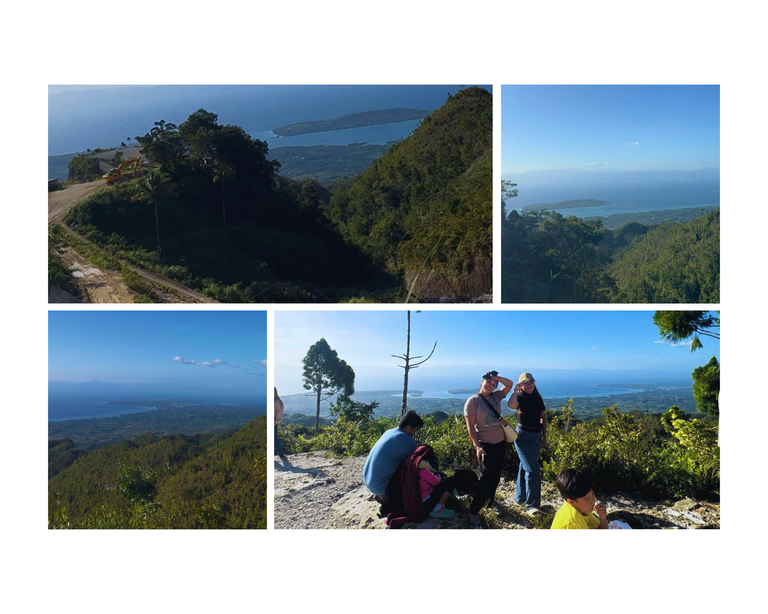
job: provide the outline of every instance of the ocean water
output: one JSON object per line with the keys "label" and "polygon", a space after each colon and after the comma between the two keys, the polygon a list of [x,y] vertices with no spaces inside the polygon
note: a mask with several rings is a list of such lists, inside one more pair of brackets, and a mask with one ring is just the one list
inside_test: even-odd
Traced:
{"label": "ocean water", "polygon": [[593,199],[611,202],[612,205],[556,210],[565,215],[574,215],[580,217],[588,217],[621,213],[634,213],[672,209],[720,205],[720,185],[719,178],[697,176],[686,179],[677,177],[664,180],[645,180],[641,179],[616,181],[607,180],[564,183],[538,183],[526,184],[524,180],[517,180],[518,197],[506,200],[508,210],[521,210],[524,206],[543,203],[554,203],[568,200]]}
{"label": "ocean water", "polygon": [[165,86],[109,89],[59,93],[49,97],[49,131],[48,156],[59,155],[101,147],[111,147],[148,132],[159,119],[178,124],[200,107],[219,115],[219,124],[237,124],[254,137],[265,139],[274,147],[282,145],[344,144],[360,142],[383,143],[404,138],[417,126],[419,120],[277,139],[270,135],[274,128],[298,122],[333,118],[360,112],[391,108],[438,109],[449,95],[458,92],[459,86],[365,86]]}
{"label": "ocean water", "polygon": [[86,391],[50,391],[48,402],[48,420],[54,422],[79,419],[112,417],[124,414],[132,414],[156,410],[156,408],[130,405],[106,405],[110,401],[185,401],[194,400],[207,403],[224,405],[233,404],[253,404],[257,402],[252,395],[247,396],[239,395],[221,395],[221,398],[213,398],[209,395],[197,394],[193,392],[183,393],[131,392],[120,391],[112,393],[98,392],[90,393]]}

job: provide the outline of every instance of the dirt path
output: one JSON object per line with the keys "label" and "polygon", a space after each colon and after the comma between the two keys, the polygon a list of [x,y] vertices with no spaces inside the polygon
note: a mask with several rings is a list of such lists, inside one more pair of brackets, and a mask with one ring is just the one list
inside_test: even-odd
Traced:
{"label": "dirt path", "polygon": [[68,186],[63,189],[48,193],[48,220],[49,224],[56,223],[63,223],[63,220],[67,213],[74,205],[88,197],[94,193],[100,188],[106,186],[106,182],[102,178],[96,181]]}
{"label": "dirt path", "polygon": [[82,290],[89,303],[132,303],[134,294],[122,281],[122,275],[116,271],[103,271],[95,267],[85,258],[70,248],[65,248],[60,252],[63,265],[70,271],[74,280]]}
{"label": "dirt path", "polygon": [[[95,303],[132,303],[134,294],[123,282],[121,273],[114,271],[103,271],[93,265],[85,258],[72,249],[65,248],[60,251],[64,265],[71,271],[75,281],[83,289],[88,301]],[[105,181],[100,179],[92,182],[73,185],[48,194],[48,223],[60,223],[62,228],[87,244],[86,239],[64,224],[64,218],[71,208],[106,185]],[[161,275],[144,270],[134,265],[125,263],[127,266],[149,282],[162,302],[175,303],[187,302],[198,303],[213,303],[217,301],[188,288]]]}

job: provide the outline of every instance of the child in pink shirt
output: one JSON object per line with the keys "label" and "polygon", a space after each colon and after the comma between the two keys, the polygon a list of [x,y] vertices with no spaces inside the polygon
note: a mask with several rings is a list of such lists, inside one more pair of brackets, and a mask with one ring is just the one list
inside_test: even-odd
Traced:
{"label": "child in pink shirt", "polygon": [[420,483],[422,499],[425,508],[431,517],[446,519],[450,518],[454,515],[454,511],[446,508],[445,504],[454,488],[453,483],[453,478],[449,477],[444,477],[440,474],[428,468],[420,468],[418,472]]}

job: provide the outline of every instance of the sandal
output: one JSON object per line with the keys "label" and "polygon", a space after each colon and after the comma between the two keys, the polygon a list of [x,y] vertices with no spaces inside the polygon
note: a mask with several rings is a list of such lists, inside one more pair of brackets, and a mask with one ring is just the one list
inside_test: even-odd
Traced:
{"label": "sandal", "polygon": [[445,505],[441,505],[438,511],[432,510],[429,514],[430,518],[431,517],[442,519],[447,519],[452,518],[455,512],[446,508]]}

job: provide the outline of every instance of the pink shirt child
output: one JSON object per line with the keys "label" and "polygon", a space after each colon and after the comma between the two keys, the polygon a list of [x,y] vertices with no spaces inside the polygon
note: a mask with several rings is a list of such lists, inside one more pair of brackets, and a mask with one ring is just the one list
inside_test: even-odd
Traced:
{"label": "pink shirt child", "polygon": [[442,481],[440,475],[435,473],[428,469],[424,468],[417,471],[420,479],[421,492],[422,496],[422,501],[426,501],[431,494],[434,487]]}

